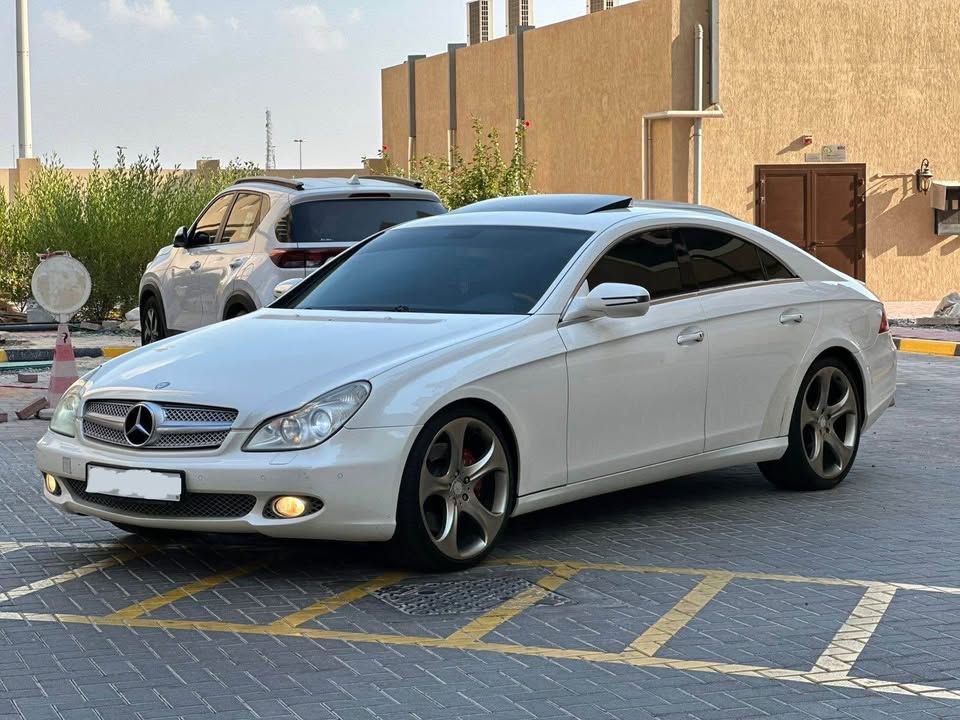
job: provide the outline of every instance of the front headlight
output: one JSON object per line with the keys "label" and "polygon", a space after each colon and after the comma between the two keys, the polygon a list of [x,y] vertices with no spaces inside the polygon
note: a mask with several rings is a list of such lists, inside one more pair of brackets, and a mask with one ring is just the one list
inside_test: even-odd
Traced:
{"label": "front headlight", "polygon": [[323,442],[336,433],[357,412],[369,395],[371,387],[367,381],[358,381],[336,389],[319,397],[295,411],[270,419],[257,428],[244,445],[243,450],[255,452],[297,450],[313,447]]}
{"label": "front headlight", "polygon": [[70,437],[76,437],[76,423],[80,416],[83,395],[92,376],[99,370],[99,366],[80,377],[62,396],[52,415],[49,427],[53,432]]}

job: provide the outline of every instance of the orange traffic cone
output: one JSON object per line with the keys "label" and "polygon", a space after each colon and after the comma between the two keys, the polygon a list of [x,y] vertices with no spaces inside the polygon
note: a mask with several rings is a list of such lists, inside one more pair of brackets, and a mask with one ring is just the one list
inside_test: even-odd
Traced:
{"label": "orange traffic cone", "polygon": [[63,394],[78,378],[74,353],[67,324],[61,323],[58,328],[53,364],[48,389],[47,399],[50,407],[55,407]]}

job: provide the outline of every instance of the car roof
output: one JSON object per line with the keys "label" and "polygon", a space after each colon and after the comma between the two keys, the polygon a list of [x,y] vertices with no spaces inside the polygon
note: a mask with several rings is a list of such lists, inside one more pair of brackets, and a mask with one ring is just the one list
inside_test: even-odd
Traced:
{"label": "car roof", "polygon": [[538,195],[497,198],[468,205],[443,215],[417,220],[406,224],[453,225],[499,224],[504,225],[550,227],[576,229],[598,232],[626,220],[653,217],[666,222],[689,223],[701,219],[732,221],[741,224],[739,220],[724,212],[710,207],[679,202],[663,201],[637,201],[629,196],[589,194],[545,194]]}

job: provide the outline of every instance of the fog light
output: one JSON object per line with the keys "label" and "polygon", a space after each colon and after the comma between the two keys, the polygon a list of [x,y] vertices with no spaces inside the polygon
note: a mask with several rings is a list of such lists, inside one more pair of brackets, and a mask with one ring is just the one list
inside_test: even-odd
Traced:
{"label": "fog light", "polygon": [[307,504],[303,498],[292,496],[282,496],[273,500],[272,505],[273,512],[280,517],[285,518],[294,518],[302,516],[307,511]]}
{"label": "fog light", "polygon": [[44,474],[44,482],[45,488],[47,492],[53,495],[59,495],[60,491],[59,485],[57,479],[53,475],[49,474]]}

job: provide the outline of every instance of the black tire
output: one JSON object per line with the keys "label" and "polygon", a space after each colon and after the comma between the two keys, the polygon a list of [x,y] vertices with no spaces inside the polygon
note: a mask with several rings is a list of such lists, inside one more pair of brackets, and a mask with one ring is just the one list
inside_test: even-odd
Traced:
{"label": "black tire", "polygon": [[[505,530],[516,501],[517,462],[513,445],[497,419],[480,406],[459,406],[442,411],[431,419],[422,429],[413,446],[404,467],[398,499],[395,534],[389,545],[394,562],[404,567],[424,571],[453,571],[468,568],[482,561],[491,551]],[[462,419],[476,420],[494,433],[506,459],[506,478],[491,481],[505,495],[501,497],[502,510],[498,514],[501,524],[492,538],[487,538],[485,548],[468,558],[451,557],[440,550],[431,535],[421,506],[420,483],[421,471],[437,436],[452,422]],[[480,492],[479,482],[471,490],[468,486],[466,493]],[[471,493],[471,502],[478,497]]]}
{"label": "black tire", "polygon": [[124,532],[152,542],[168,543],[176,541],[182,537],[184,531],[178,531],[161,528],[135,526],[111,521],[107,521],[123,532]]}
{"label": "black tire", "polygon": [[152,293],[146,297],[140,308],[141,340],[141,345],[144,346],[165,338],[168,334],[162,304]]}
{"label": "black tire", "polygon": [[[795,402],[790,425],[788,449],[780,460],[758,463],[759,469],[770,482],[781,489],[801,491],[827,490],[834,487],[844,480],[855,462],[859,446],[863,414],[863,403],[853,370],[841,358],[826,356],[815,361],[804,377]],[[822,413],[813,407],[826,387],[827,400]],[[837,408],[844,407],[834,413],[829,412],[831,408]]]}
{"label": "black tire", "polygon": [[228,311],[224,319],[227,320],[237,318],[245,315],[250,312],[246,307],[240,306],[235,306]]}

